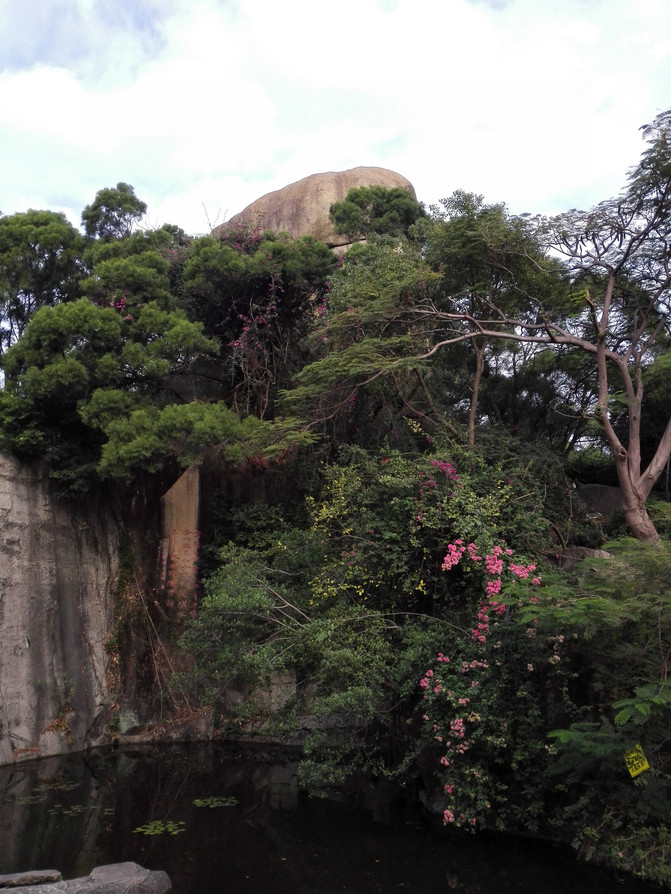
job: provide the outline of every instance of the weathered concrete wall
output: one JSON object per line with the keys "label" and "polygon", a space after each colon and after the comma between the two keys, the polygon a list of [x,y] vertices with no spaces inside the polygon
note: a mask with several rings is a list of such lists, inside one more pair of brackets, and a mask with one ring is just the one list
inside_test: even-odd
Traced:
{"label": "weathered concrete wall", "polygon": [[183,620],[194,611],[198,576],[200,495],[200,480],[198,467],[188,468],[161,499],[162,517],[162,537],[160,549],[160,564],[159,585],[166,593],[165,605],[171,617]]}
{"label": "weathered concrete wall", "polygon": [[110,508],[97,499],[65,504],[54,499],[48,477],[39,465],[25,464],[0,453],[0,763],[82,749],[104,740],[111,699],[106,676],[108,657],[104,644],[113,628],[113,595],[118,553],[118,529]]}

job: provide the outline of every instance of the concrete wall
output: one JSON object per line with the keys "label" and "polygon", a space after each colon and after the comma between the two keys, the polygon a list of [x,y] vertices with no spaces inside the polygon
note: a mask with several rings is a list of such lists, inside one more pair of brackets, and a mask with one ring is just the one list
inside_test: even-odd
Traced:
{"label": "concrete wall", "polygon": [[195,467],[187,469],[161,499],[162,519],[162,537],[160,547],[160,564],[159,585],[165,594],[165,606],[170,616],[177,620],[184,620],[194,612],[198,577],[200,490],[199,470]]}
{"label": "concrete wall", "polygon": [[39,465],[26,464],[0,453],[0,763],[79,750],[104,740],[104,727],[109,718],[111,697],[106,676],[108,657],[104,644],[114,626],[113,596],[118,554],[118,530],[111,508],[95,497],[66,504],[54,500],[50,480]]}

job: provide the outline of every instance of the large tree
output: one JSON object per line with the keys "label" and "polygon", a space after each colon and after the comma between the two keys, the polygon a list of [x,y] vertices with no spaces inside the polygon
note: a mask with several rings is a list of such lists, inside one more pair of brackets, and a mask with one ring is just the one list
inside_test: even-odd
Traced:
{"label": "large tree", "polygon": [[[53,475],[75,489],[89,486],[95,465],[100,461],[102,447],[112,438],[109,427],[143,407],[185,403],[176,392],[177,380],[188,375],[190,363],[202,353],[217,347],[202,335],[202,326],[188,322],[183,313],[164,311],[152,302],[128,314],[125,308],[101,307],[84,298],[36,311],[21,338],[1,359],[6,381],[0,395],[0,447],[22,455],[45,458]],[[117,460],[115,468],[104,470],[128,476],[129,470],[156,461],[156,442],[150,455],[134,446],[135,456],[128,456],[123,470]],[[172,454],[177,435],[161,444],[164,456]],[[127,433],[123,435],[123,445],[127,451],[131,443]]]}
{"label": "large tree", "polygon": [[373,236],[407,236],[409,229],[417,220],[425,215],[424,208],[407,189],[397,187],[369,186],[350,189],[345,199],[341,202],[334,203],[330,208],[330,216],[337,233],[346,235],[353,241],[367,239]]}
{"label": "large tree", "polygon": [[288,385],[292,376],[306,360],[305,337],[315,316],[320,314],[328,287],[327,279],[336,262],[336,257],[325,244],[310,237],[291,239],[288,234],[238,227],[218,239],[208,236],[196,240],[186,253],[182,273],[183,302],[191,318],[202,323],[206,334],[219,339],[222,346],[220,375],[223,396],[230,405],[265,419],[273,418],[277,389]]}
{"label": "large tree", "polygon": [[[586,212],[574,210],[554,218],[536,221],[536,233],[554,255],[560,254],[573,286],[572,312],[558,314],[538,299],[530,312],[514,317],[498,302],[489,303],[486,314],[476,316],[449,301],[429,296],[422,306],[415,306],[415,314],[441,327],[442,334],[427,356],[458,342],[475,339],[494,338],[547,346],[554,350],[577,349],[591,358],[597,378],[597,396],[590,412],[598,424],[615,463],[622,494],[621,507],[630,530],[638,539],[655,541],[659,537],[646,509],[647,500],[671,454],[671,417],[667,422],[656,449],[645,467],[642,463],[641,444],[644,373],[667,347],[671,329],[671,110],[642,129],[647,147],[638,166],[631,171],[627,188],[618,196]],[[618,430],[613,423],[614,413],[627,424]]]}
{"label": "large tree", "polygon": [[[523,222],[509,213],[504,204],[486,205],[482,197],[459,190],[432,208],[432,222],[424,227],[426,261],[442,275],[441,292],[450,296],[450,303],[475,319],[486,315],[489,307],[498,306],[510,315],[525,312],[540,299],[546,302],[561,299],[560,291],[539,268],[542,255],[539,245],[530,239]],[[521,396],[520,380],[522,371],[534,359],[535,349],[501,342],[475,332],[473,338],[442,352],[441,368],[448,359],[449,377],[457,382],[462,391],[454,401],[463,401],[463,393],[470,391],[468,411],[468,444],[474,446],[476,424],[482,415],[480,411],[481,388],[492,381],[510,383],[507,413],[500,405],[494,414],[489,401],[489,421],[501,420],[518,429],[523,405],[526,416],[529,410]],[[435,366],[431,374],[435,377],[440,373]]]}
{"label": "large tree", "polygon": [[146,204],[137,197],[132,186],[124,182],[120,182],[114,187],[110,187],[99,190],[93,202],[85,207],[82,213],[82,222],[87,236],[104,240],[124,238],[130,235],[135,224],[144,216],[147,208]]}
{"label": "large tree", "polygon": [[33,314],[40,307],[53,305],[76,295],[77,278],[82,269],[81,261],[82,237],[62,214],[50,211],[29,211],[0,218],[0,355],[21,337]]}
{"label": "large tree", "polygon": [[433,401],[426,384],[422,365],[415,360],[428,345],[426,328],[415,324],[413,307],[422,303],[426,291],[434,289],[440,277],[429,269],[422,259],[420,244],[399,240],[355,246],[346,253],[332,282],[326,314],[316,318],[312,339],[316,360],[304,366],[295,378],[292,389],[282,393],[284,407],[301,412],[311,429],[320,430],[334,442],[352,441],[370,446],[401,430],[402,417],[429,420],[439,427],[450,424]]}

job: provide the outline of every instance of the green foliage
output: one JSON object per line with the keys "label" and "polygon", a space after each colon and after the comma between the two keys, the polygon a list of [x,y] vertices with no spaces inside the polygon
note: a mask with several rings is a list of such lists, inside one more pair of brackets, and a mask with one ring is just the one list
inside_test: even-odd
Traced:
{"label": "green foliage", "polygon": [[[313,600],[327,599],[341,591],[383,609],[406,608],[433,613],[452,604],[458,591],[473,593],[468,581],[468,569],[462,577],[448,582],[440,570],[447,542],[459,536],[492,544],[509,530],[512,544],[526,550],[537,548],[548,528],[542,520],[543,500],[532,468],[518,468],[511,457],[507,464],[487,464],[479,454],[442,447],[423,455],[404,455],[393,449],[372,455],[361,449],[352,447],[341,450],[341,464],[325,468],[322,500],[312,502],[313,525],[328,536],[335,552],[314,584]],[[450,460],[458,455],[458,466]]]}
{"label": "green foliage", "polygon": [[571,671],[565,664],[564,636],[557,633],[542,635],[534,620],[522,624],[519,609],[528,604],[533,612],[543,599],[535,564],[525,565],[509,550],[495,544],[489,551],[458,540],[449,547],[445,570],[451,578],[465,563],[477,579],[483,595],[471,618],[466,635],[448,637],[419,682],[423,695],[419,710],[423,725],[419,734],[426,776],[435,786],[438,778],[443,791],[443,823],[473,829],[481,827],[536,832],[543,828],[555,786],[547,780],[554,750],[546,742],[548,723],[572,715],[573,707],[566,695],[566,683]]}
{"label": "green foliage", "polygon": [[[647,148],[623,195],[588,212],[571,212],[551,221],[523,220],[460,190],[426,216],[407,190],[355,189],[331,211],[339,231],[370,240],[337,259],[323,243],[247,228],[193,240],[175,227],[133,232],[146,208],[126,183],[100,192],[83,213],[87,242],[60,215],[40,211],[0,219],[0,448],[47,461],[52,476],[71,489],[203,460],[262,467],[267,457],[283,457],[283,474],[262,479],[267,502],[239,501],[235,488],[214,519],[203,598],[181,641],[195,664],[178,682],[216,710],[223,728],[302,737],[301,781],[310,788],[339,783],[358,769],[421,781],[449,824],[552,833],[572,840],[583,854],[665,882],[669,876],[663,856],[669,835],[671,692],[667,683],[671,650],[669,544],[615,543],[609,560],[590,559],[569,574],[535,573],[536,557],[558,551],[549,534],[599,545],[607,522],[589,530],[572,509],[568,478],[605,482],[618,444],[628,447],[628,470],[657,456],[655,471],[663,470],[669,407],[669,112],[645,129]],[[651,767],[631,780],[623,754],[640,743]],[[662,536],[671,531],[669,504],[659,500],[649,511]],[[278,417],[278,394],[286,411],[305,418]],[[196,806],[223,806],[218,799],[201,799]],[[172,830],[148,823],[147,834]],[[322,438],[310,453],[295,451]]]}
{"label": "green foliage", "polygon": [[273,671],[283,671],[291,657],[287,652],[287,645],[291,645],[291,635],[303,624],[304,612],[291,602],[292,595],[271,570],[262,564],[262,556],[251,551],[237,548],[231,544],[221,550],[219,570],[206,582],[206,591],[197,620],[190,624],[182,638],[182,646],[197,658],[196,685],[201,689],[205,703],[214,704],[220,702],[226,688],[235,682],[236,687],[260,687],[267,684]]}
{"label": "green foliage", "polygon": [[92,275],[81,281],[82,292],[98,304],[115,307],[134,313],[136,308],[150,301],[157,302],[168,309],[171,303],[170,282],[168,277],[169,263],[155,250],[148,250],[138,254],[101,259],[96,263]]}
{"label": "green foliage", "polygon": [[337,233],[347,235],[351,242],[361,239],[368,239],[372,236],[390,236],[394,237],[407,236],[411,227],[425,214],[423,207],[407,189],[396,187],[369,186],[350,189],[344,201],[333,204],[330,208],[330,216]]}
{"label": "green foliage", "polygon": [[[668,340],[659,338],[659,351],[650,364],[642,371],[644,388],[643,411],[646,422],[641,431],[641,448],[644,467],[648,464],[653,457],[656,449],[663,437],[670,413],[671,401],[671,351]],[[671,498],[671,477],[667,466],[657,485],[668,502]],[[658,528],[660,535],[664,536],[663,529]]]}
{"label": "green foliage", "polygon": [[271,419],[275,412],[275,396],[278,387],[286,387],[305,359],[305,338],[313,316],[323,304],[324,293],[328,290],[327,278],[336,260],[326,245],[309,237],[293,240],[285,234],[237,227],[219,239],[208,236],[196,240],[186,253],[182,271],[183,300],[192,319],[200,321],[206,333],[221,340],[223,349],[221,378],[237,407]]}
{"label": "green foliage", "polygon": [[32,316],[37,309],[76,297],[77,279],[81,271],[80,257],[83,239],[62,214],[49,211],[31,211],[0,218],[0,355],[22,336]]}
{"label": "green foliage", "polygon": [[[669,821],[669,796],[671,792],[671,756],[668,745],[671,728],[671,692],[667,683],[671,650],[671,546],[663,540],[655,545],[627,539],[608,545],[612,558],[585,560],[576,567],[568,580],[546,578],[548,586],[540,603],[521,613],[527,624],[533,612],[540,633],[561,629],[565,637],[566,660],[572,671],[567,690],[580,715],[570,726],[548,730],[559,754],[551,772],[563,788],[563,808],[557,811],[556,822],[567,832],[571,832],[582,853],[595,859],[612,859],[612,864],[662,880],[657,856],[648,867],[639,842],[655,840],[657,825],[662,838]],[[623,754],[639,744],[652,767],[633,780],[627,771]]]}
{"label": "green foliage", "polygon": [[661,537],[667,540],[671,540],[671,502],[655,499],[653,499],[650,504],[649,511],[656,528],[659,532]]}
{"label": "green foliage", "polygon": [[427,258],[432,267],[443,274],[446,294],[455,297],[464,293],[498,303],[507,302],[513,307],[522,303],[524,293],[536,292],[538,286],[547,291],[547,279],[538,268],[541,251],[528,232],[523,221],[510,215],[504,204],[484,205],[483,197],[458,190],[451,197],[441,200],[439,206],[432,206],[432,223],[424,227]]}
{"label": "green foliage", "polygon": [[173,836],[180,834],[186,830],[186,824],[184,821],[162,820],[153,820],[133,829],[133,832],[152,837],[157,835],[166,834]]}
{"label": "green foliage", "polygon": [[[252,724],[251,729],[280,732],[292,737],[302,725],[300,715],[312,715],[314,732],[306,737],[303,780],[312,786],[347,778],[355,765],[368,766],[372,754],[380,754],[376,731],[393,696],[394,664],[390,659],[391,642],[399,635],[398,624],[367,606],[344,599],[331,600],[328,605],[312,605],[310,597],[310,578],[319,571],[318,561],[329,545],[318,532],[278,531],[280,538],[275,546],[264,551],[243,550],[230,544],[221,551],[221,568],[209,578],[197,619],[191,622],[182,638],[182,645],[198,658],[194,674],[179,684],[195,686],[205,703],[217,705],[230,729],[241,723]],[[282,704],[274,703],[275,713],[268,719],[269,708],[273,703],[270,686],[287,669],[296,674],[296,691]],[[235,709],[226,701],[229,689],[246,692],[246,701]],[[259,726],[258,714],[265,725]]]}
{"label": "green foliage", "polygon": [[[293,240],[270,233],[239,231],[219,241],[208,238],[193,243],[176,227],[164,226],[160,230],[131,232],[145,208],[126,183],[101,192],[82,215],[89,236],[99,237],[86,244],[61,216],[43,212],[1,219],[0,236],[6,235],[7,343],[13,345],[3,358],[4,388],[0,394],[0,443],[4,449],[47,460],[51,475],[69,489],[87,489],[98,474],[129,480],[140,468],[153,471],[174,458],[183,465],[200,460],[205,450],[216,448],[219,458],[232,463],[261,452],[268,458],[309,439],[295,419],[279,418],[265,428],[249,417],[251,409],[260,417],[275,418],[274,392],[301,359],[301,336],[335,259],[326,246],[312,239]],[[8,289],[14,275],[19,296],[10,300]],[[19,278],[20,259],[33,278]],[[74,285],[87,297],[62,303],[75,298]],[[78,237],[71,247],[68,241],[70,229]],[[69,278],[72,269],[81,279]]]}
{"label": "green foliage", "polygon": [[91,204],[86,206],[82,213],[82,224],[88,237],[100,239],[106,241],[125,238],[130,235],[133,225],[143,217],[147,208],[146,204],[137,198],[132,186],[120,181],[114,188],[105,188],[98,191],[94,200]]}
{"label": "green foliage", "polygon": [[253,417],[241,420],[222,403],[209,404],[196,402],[184,404],[171,404],[161,408],[150,405],[127,411],[125,392],[117,391],[107,395],[99,389],[93,397],[105,398],[103,413],[97,407],[96,418],[108,438],[102,448],[98,469],[103,477],[110,477],[129,481],[138,469],[157,471],[173,455],[184,468],[201,460],[205,448],[216,446],[222,458],[233,464],[260,451],[266,430],[261,422]]}
{"label": "green foliage", "polygon": [[[439,362],[432,363],[430,385],[434,394],[444,394],[453,405],[461,403],[458,412],[463,423],[470,417],[472,444],[475,440],[475,421],[498,422],[528,441],[545,439],[560,451],[566,449],[576,435],[576,425],[568,426],[565,414],[568,409],[572,422],[577,414],[564,403],[573,383],[552,351],[492,336],[490,326],[481,326],[480,321],[506,318],[535,323],[545,314],[555,318],[564,312],[566,288],[558,265],[547,257],[524,219],[510,215],[504,204],[486,205],[482,197],[459,190],[431,208],[432,220],[422,224],[426,261],[441,277],[441,288],[434,301],[430,330],[432,343],[442,344]],[[490,329],[490,335],[479,335],[479,329]],[[468,402],[462,397],[470,392],[472,396]]]}
{"label": "green foliage", "polygon": [[221,807],[236,806],[238,803],[238,799],[234,796],[211,796],[204,798],[195,798],[192,804],[197,807],[204,807],[212,809]]}
{"label": "green foliage", "polygon": [[671,846],[671,829],[668,824],[652,826],[633,826],[612,816],[609,811],[605,811],[604,815],[598,826],[587,826],[574,844],[579,854],[583,859],[596,862],[667,888],[671,885],[671,866],[668,857]]}
{"label": "green foliage", "polygon": [[[322,492],[307,500],[302,522],[288,524],[277,506],[237,515],[231,531],[237,540],[222,550],[218,570],[206,580],[206,595],[182,640],[183,646],[198,659],[190,681],[207,704],[216,705],[230,724],[267,712],[268,687],[274,676],[290,669],[297,673],[297,692],[274,717],[274,725],[292,737],[301,726],[301,715],[316,717],[313,731],[306,738],[300,778],[311,788],[345,779],[355,766],[391,772],[408,752],[410,728],[402,721],[410,717],[417,695],[417,681],[428,660],[447,642],[469,637],[468,623],[482,583],[475,568],[465,567],[449,577],[441,571],[447,542],[465,529],[478,532],[486,542],[498,542],[502,525],[518,528],[518,541],[529,547],[547,530],[540,518],[542,499],[539,491],[524,488],[534,480],[530,469],[517,470],[521,478],[460,451],[461,472],[448,460],[448,447],[430,447],[426,453],[405,454],[393,449],[373,453],[352,446],[341,449],[340,463],[324,466]],[[228,689],[248,692],[241,717],[227,702]]]}
{"label": "green foliage", "polygon": [[[463,637],[446,638],[446,644],[421,679],[425,752],[444,787],[444,822],[468,827],[491,826],[507,830],[545,831],[571,841],[584,858],[606,863],[653,881],[668,882],[669,874],[664,858],[669,825],[671,696],[667,681],[671,644],[669,571],[671,551],[668,543],[652,545],[630,540],[610,545],[611,559],[585,560],[569,578],[544,573],[542,585],[525,591],[524,576],[501,589],[505,597],[483,597],[470,643]],[[627,769],[624,753],[640,745],[651,766],[632,779]],[[466,547],[453,563],[467,561]],[[497,574],[505,575],[505,561]]]}
{"label": "green foliage", "polygon": [[101,446],[114,433],[114,426],[133,412],[158,401],[167,384],[187,371],[190,363],[200,352],[216,350],[216,345],[204,337],[199,326],[191,323],[180,312],[166,312],[152,303],[141,306],[132,318],[115,308],[98,306],[85,299],[43,308],[34,314],[23,337],[4,355],[5,388],[0,397],[0,426],[3,447],[21,454],[45,457],[53,472],[68,473],[79,477],[75,467],[80,466],[83,474],[99,460]]}
{"label": "green foliage", "polygon": [[312,426],[323,429],[336,442],[355,440],[367,446],[380,443],[394,432],[404,415],[417,418],[428,413],[433,418],[431,400],[425,389],[418,357],[426,348],[426,331],[412,320],[411,308],[429,295],[438,278],[426,267],[417,248],[406,242],[401,246],[379,244],[356,247],[346,254],[332,280],[325,314],[317,317],[311,339],[314,361],[306,364],[295,377],[293,388],[282,393],[283,405],[308,417]]}
{"label": "green foliage", "polygon": [[184,289],[192,316],[203,323],[208,334],[217,335],[225,341],[233,341],[241,337],[247,325],[255,322],[259,328],[277,326],[280,331],[290,328],[314,302],[315,296],[323,290],[329,272],[336,260],[326,245],[308,237],[292,240],[286,234],[241,228],[218,239],[210,236],[195,239],[186,256],[184,267]]}
{"label": "green foliage", "polygon": [[[668,823],[670,706],[666,663],[671,652],[669,546],[626,541],[611,546],[612,559],[586,561],[568,577],[545,571],[539,587],[534,564],[525,566],[542,541],[528,538],[534,527],[520,519],[544,508],[515,500],[517,471],[502,481],[499,469],[463,455],[457,471],[441,450],[413,456],[390,450],[373,454],[351,446],[342,451],[342,465],[325,466],[323,492],[308,501],[307,523],[299,527],[283,522],[279,507],[250,517],[248,536],[240,515],[235,536],[249,545],[225,547],[219,570],[208,580],[206,597],[182,641],[198,658],[191,680],[208,703],[218,704],[226,723],[293,736],[310,714],[312,731],[305,736],[300,776],[310,790],[338,784],[357,770],[406,775],[419,772],[437,804],[436,786],[442,787],[445,823],[560,835],[593,859],[610,860],[626,869],[661,880],[664,876],[654,825]],[[296,674],[296,688],[267,726],[271,682],[290,669]],[[624,764],[624,751],[640,743],[653,768],[632,781]],[[244,708],[232,709],[225,696],[230,689],[247,692]],[[474,547],[447,547],[463,529]],[[501,538],[517,533],[515,553],[501,548]],[[451,569],[444,553],[462,548],[462,557]],[[500,594],[485,595],[486,583],[502,579]]]}
{"label": "green foliage", "polygon": [[666,679],[668,672],[668,655],[671,648],[671,570],[671,549],[666,541],[651,545],[627,539],[609,546],[611,557],[585,560],[571,573],[568,586],[562,577],[546,579],[556,596],[554,600],[545,602],[538,623],[562,626],[566,632],[576,636],[575,658],[590,670],[583,675],[582,687],[585,704],[592,705],[596,717],[609,711],[612,702],[627,696],[638,686]]}

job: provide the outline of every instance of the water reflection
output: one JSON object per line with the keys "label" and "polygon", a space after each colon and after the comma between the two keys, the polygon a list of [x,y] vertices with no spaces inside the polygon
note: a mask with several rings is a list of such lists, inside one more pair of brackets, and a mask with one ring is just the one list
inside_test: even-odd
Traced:
{"label": "water reflection", "polygon": [[239,752],[207,745],[128,752],[101,751],[71,758],[55,758],[0,770],[0,873],[45,868],[59,868],[66,878],[81,876],[102,863],[132,860],[150,869],[164,869],[171,876],[176,894],[208,894],[225,890],[243,894],[371,894],[375,892],[460,892],[466,894],[575,894],[640,894],[659,889],[628,880],[618,882],[594,869],[579,864],[562,849],[494,836],[472,836],[444,830],[397,813],[398,823],[379,822],[394,813],[394,802],[365,790],[358,801],[372,809],[355,811],[350,804],[304,798],[298,791],[295,762],[264,753]]}

